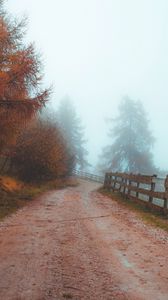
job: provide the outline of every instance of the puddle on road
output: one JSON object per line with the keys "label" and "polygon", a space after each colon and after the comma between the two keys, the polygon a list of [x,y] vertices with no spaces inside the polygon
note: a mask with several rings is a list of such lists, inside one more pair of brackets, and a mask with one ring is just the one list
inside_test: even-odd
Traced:
{"label": "puddle on road", "polygon": [[120,262],[125,266],[123,267],[129,268],[133,268],[134,266],[134,264],[129,262],[128,259],[124,256],[122,256],[124,255],[120,253],[116,254],[119,256],[120,260]]}

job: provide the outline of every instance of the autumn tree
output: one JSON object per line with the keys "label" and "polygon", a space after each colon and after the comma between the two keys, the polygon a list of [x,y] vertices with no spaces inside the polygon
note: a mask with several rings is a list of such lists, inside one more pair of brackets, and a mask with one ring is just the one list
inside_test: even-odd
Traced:
{"label": "autumn tree", "polygon": [[88,154],[88,152],[85,147],[86,141],[84,137],[84,128],[82,127],[80,118],[77,115],[74,107],[69,97],[68,96],[64,98],[63,98],[58,109],[57,113],[57,117],[59,125],[63,134],[68,144],[70,151],[75,154],[76,165],[79,169],[83,169],[84,167],[89,166],[89,164],[86,158]]}
{"label": "autumn tree", "polygon": [[63,137],[58,127],[49,120],[40,119],[32,122],[22,133],[19,137],[16,144],[15,149],[15,154],[13,155],[11,160],[13,168],[18,176],[22,179],[28,181],[38,181],[49,180],[60,177],[64,177],[71,174],[73,166],[74,158],[69,151],[66,142]]}
{"label": "autumn tree", "polygon": [[42,77],[40,59],[36,52],[33,44],[29,45],[25,45],[23,40],[25,33],[25,27],[26,23],[25,18],[18,22],[16,19],[9,16],[3,8],[3,1],[0,1],[0,134],[0,154],[8,146],[15,142],[16,137],[26,120],[28,120],[40,109],[44,106],[48,98],[49,90],[40,90]]}
{"label": "autumn tree", "polygon": [[109,131],[109,137],[111,141],[110,145],[104,148],[101,157],[101,161],[103,162],[102,167],[107,170],[131,172],[134,173],[142,173],[146,174],[154,172],[155,168],[153,162],[153,157],[151,151],[154,141],[153,136],[149,128],[149,122],[147,116],[147,114],[144,109],[142,102],[133,100],[126,96],[121,102],[119,106],[119,112],[118,117],[109,120],[111,127]]}

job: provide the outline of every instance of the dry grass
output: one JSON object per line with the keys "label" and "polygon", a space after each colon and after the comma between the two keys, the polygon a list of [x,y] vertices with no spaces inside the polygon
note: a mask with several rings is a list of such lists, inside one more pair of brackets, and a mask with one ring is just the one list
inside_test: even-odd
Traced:
{"label": "dry grass", "polygon": [[14,191],[21,190],[23,186],[23,183],[19,181],[16,179],[12,178],[8,176],[0,176],[0,188],[3,190],[9,192],[7,191],[11,192]]}
{"label": "dry grass", "polygon": [[70,186],[74,187],[79,184],[75,178],[59,179],[54,180],[49,182],[47,182],[44,184],[35,185],[31,184],[26,184],[17,180],[17,179],[5,176],[0,176],[0,220],[4,218],[6,216],[10,214],[15,212],[17,209],[21,208],[27,204],[27,203],[35,198],[39,195],[47,191],[52,190],[66,188],[64,187]]}
{"label": "dry grass", "polygon": [[116,193],[110,192],[102,188],[98,190],[101,194],[105,195],[114,200],[124,207],[128,208],[136,212],[141,219],[146,223],[159,228],[163,229],[168,232],[168,215],[164,215],[163,213],[155,211],[151,211],[151,209],[144,204],[146,203],[135,202],[123,196],[119,193]]}

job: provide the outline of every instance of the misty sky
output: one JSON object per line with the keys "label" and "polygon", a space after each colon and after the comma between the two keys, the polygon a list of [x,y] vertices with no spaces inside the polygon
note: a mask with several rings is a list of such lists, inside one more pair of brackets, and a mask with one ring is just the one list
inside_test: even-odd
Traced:
{"label": "misty sky", "polygon": [[168,160],[167,156],[168,148],[167,132],[168,124],[168,20],[168,0],[50,0],[46,1],[34,0],[7,0],[6,6],[9,12],[19,17],[26,13],[29,19],[27,35],[26,40],[35,42],[36,47],[42,54],[44,65],[45,77],[44,81],[46,85],[54,84],[54,90],[51,107],[57,108],[59,100],[67,94],[71,97],[86,128],[86,134],[91,161],[97,162],[97,156],[101,151],[102,146],[106,145],[108,127],[104,120],[108,117],[115,116],[119,102],[124,95],[128,95],[135,100],[140,99],[143,103],[149,116],[151,128],[156,139],[156,143],[153,149],[156,165],[168,170]]}

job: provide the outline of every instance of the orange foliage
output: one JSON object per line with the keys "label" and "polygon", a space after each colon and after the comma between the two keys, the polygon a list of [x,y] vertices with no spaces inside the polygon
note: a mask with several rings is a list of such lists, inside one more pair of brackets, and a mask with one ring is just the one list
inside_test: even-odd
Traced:
{"label": "orange foliage", "polygon": [[42,78],[41,73],[41,64],[38,56],[36,53],[33,45],[25,46],[23,40],[25,24],[25,20],[18,22],[15,20],[11,20],[2,10],[2,2],[0,2],[0,130],[1,134],[0,139],[0,153],[4,147],[5,147],[15,140],[15,137],[18,133],[26,120],[30,119],[34,113],[38,111],[42,107],[48,99],[49,94],[49,90],[41,91],[40,86]]}

